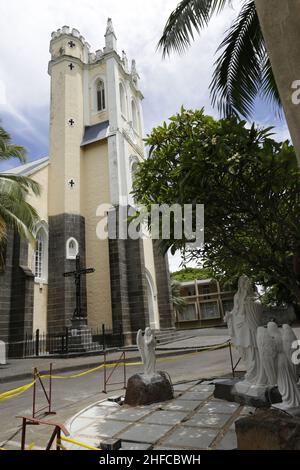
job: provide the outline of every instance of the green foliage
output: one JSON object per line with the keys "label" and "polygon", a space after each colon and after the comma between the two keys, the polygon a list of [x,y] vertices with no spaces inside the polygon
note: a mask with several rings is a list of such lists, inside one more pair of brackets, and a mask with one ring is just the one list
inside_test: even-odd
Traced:
{"label": "green foliage", "polygon": [[180,282],[198,280],[203,280],[210,279],[212,276],[212,272],[207,268],[194,268],[188,267],[172,273],[171,274],[171,278],[175,280]]}
{"label": "green foliage", "polygon": [[[20,236],[32,241],[35,238],[33,234],[36,223],[39,219],[36,210],[26,201],[26,197],[30,194],[40,195],[40,189],[39,184],[27,177],[8,174],[0,173],[0,253],[3,253],[6,240],[7,232],[8,228],[16,229]],[[26,159],[25,148],[12,144],[10,135],[0,126],[0,161],[7,160],[13,158],[17,158],[23,163]],[[3,267],[3,258],[0,254],[0,268]]]}
{"label": "green foliage", "polygon": [[[281,103],[259,22],[254,0],[243,0],[240,12],[233,24],[227,32],[225,37],[218,49],[219,55],[215,63],[215,69],[210,87],[212,103],[217,105],[222,115],[227,117],[233,115],[250,117],[253,111],[255,100],[258,95],[272,103],[277,111],[281,112]],[[221,12],[226,5],[230,4],[231,0],[182,0],[171,14],[167,22],[158,45],[165,56],[173,51],[181,53],[185,51],[194,39],[194,32],[200,33],[207,25],[215,13]]]}
{"label": "green foliage", "polygon": [[[203,110],[189,111],[182,109],[180,113],[170,118],[170,122],[154,129],[146,140],[151,150],[150,157],[139,165],[136,175],[134,197],[149,209],[151,204],[198,204],[205,204],[205,243],[203,248],[186,252],[186,260],[203,261],[203,267],[211,270],[214,276],[226,285],[234,285],[238,277],[244,273],[252,277],[254,281],[267,287],[276,287],[278,299],[287,301],[300,301],[300,178],[293,147],[287,142],[280,143],[273,140],[269,129],[247,128],[245,122],[240,122],[235,118],[217,120],[205,115]],[[172,238],[163,244],[165,249],[186,251],[186,239],[177,240]]]}

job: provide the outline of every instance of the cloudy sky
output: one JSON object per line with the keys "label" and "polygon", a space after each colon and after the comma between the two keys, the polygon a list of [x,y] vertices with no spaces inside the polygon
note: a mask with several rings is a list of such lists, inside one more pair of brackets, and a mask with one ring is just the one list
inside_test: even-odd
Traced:
{"label": "cloudy sky", "polygon": [[[19,143],[27,148],[29,161],[47,155],[48,148],[49,100],[50,81],[47,72],[47,66],[49,59],[49,44],[51,32],[64,25],[77,28],[95,50],[104,46],[104,36],[107,18],[112,17],[115,30],[117,35],[119,52],[125,49],[129,58],[135,58],[141,78],[141,87],[145,96],[144,105],[144,116],[146,132],[179,110],[181,105],[191,108],[205,107],[207,113],[217,116],[217,111],[211,108],[208,89],[211,78],[216,49],[222,38],[225,30],[229,27],[241,4],[241,0],[235,0],[233,5],[213,20],[184,56],[173,55],[167,60],[162,60],[160,53],[156,51],[156,46],[169,14],[177,4],[178,0],[12,0],[0,0],[0,117],[2,124],[11,134],[15,143]],[[289,138],[285,122],[276,120],[271,108],[258,101],[255,120],[262,125],[274,125],[279,139]],[[9,166],[15,166],[17,162],[12,162]]]}

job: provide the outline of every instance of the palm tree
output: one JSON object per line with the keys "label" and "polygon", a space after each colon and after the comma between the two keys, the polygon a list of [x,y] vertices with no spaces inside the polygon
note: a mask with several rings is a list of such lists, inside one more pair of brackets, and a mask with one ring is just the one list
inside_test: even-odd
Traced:
{"label": "palm tree", "polygon": [[[227,32],[225,37],[218,49],[219,55],[215,63],[215,68],[210,88],[212,104],[217,106],[222,116],[236,115],[248,118],[253,114],[255,98],[260,96],[273,104],[276,110],[281,112],[281,103],[259,22],[254,0],[241,0],[242,4],[241,10],[233,24]],[[174,51],[182,53],[189,47],[196,31],[198,34],[208,24],[214,14],[220,13],[226,5],[231,4],[231,0],[182,0],[171,14],[166,24],[158,46],[162,51],[164,57]]]}
{"label": "palm tree", "polygon": [[[40,188],[39,184],[28,177],[8,174],[2,171],[0,174],[0,268],[2,268],[4,261],[2,256],[6,241],[7,236],[7,232],[9,228],[15,229],[20,236],[25,238],[30,241],[34,241],[34,228],[38,219],[38,215],[36,211],[25,199],[31,192],[36,195],[40,195]],[[10,135],[0,126],[0,161],[8,160],[12,158],[16,158],[23,163],[26,161],[26,153],[23,147],[12,144]]]}

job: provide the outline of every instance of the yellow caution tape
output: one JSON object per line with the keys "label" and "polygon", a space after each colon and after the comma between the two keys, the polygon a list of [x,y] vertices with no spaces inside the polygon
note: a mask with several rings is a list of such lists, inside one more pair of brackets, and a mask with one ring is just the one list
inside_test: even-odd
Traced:
{"label": "yellow caution tape", "polygon": [[[94,450],[98,451],[101,450],[101,449],[91,446],[87,444],[82,443],[69,438],[63,437],[61,437],[61,440],[64,441],[77,445],[81,447],[86,448],[90,450]],[[62,446],[62,444],[60,443],[58,444]]]}
{"label": "yellow caution tape", "polygon": [[29,444],[26,450],[30,450],[29,451],[33,449],[35,447],[35,443],[33,442],[30,444]]}
{"label": "yellow caution tape", "polygon": [[0,448],[0,451],[5,451],[7,449],[3,448]]}
{"label": "yellow caution tape", "polygon": [[[65,379],[72,379],[81,377],[94,372],[103,368],[110,368],[118,366],[135,366],[143,364],[140,360],[139,362],[117,362],[109,364],[101,364],[101,365],[83,372],[76,374],[60,376],[58,375],[53,375],[51,376],[48,374],[43,375],[37,374],[40,378]],[[201,349],[201,350],[172,357],[159,358],[157,362],[171,362],[189,356],[200,354],[201,352],[221,349],[229,347],[229,341],[220,345],[218,345]],[[35,381],[15,389],[0,394],[0,401],[4,401],[18,396],[22,394],[29,389],[35,384],[36,380]]]}
{"label": "yellow caution tape", "polygon": [[32,382],[28,384],[27,384],[15,389],[10,390],[1,394],[0,395],[0,401],[8,400],[9,399],[20,395],[32,387],[36,381],[36,380]]}

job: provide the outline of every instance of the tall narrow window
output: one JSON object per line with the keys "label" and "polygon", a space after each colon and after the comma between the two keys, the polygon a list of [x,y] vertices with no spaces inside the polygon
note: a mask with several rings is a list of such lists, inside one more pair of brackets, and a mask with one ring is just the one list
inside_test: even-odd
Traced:
{"label": "tall narrow window", "polygon": [[96,86],[97,104],[97,111],[101,111],[105,109],[105,90],[103,81],[99,79],[97,82]]}
{"label": "tall narrow window", "polygon": [[122,115],[126,117],[127,113],[126,98],[125,89],[124,91],[124,87],[121,82],[119,85],[120,95],[121,111]]}
{"label": "tall narrow window", "polygon": [[137,132],[139,131],[138,118],[138,114],[137,107],[134,101],[132,99],[132,122],[134,130]]}
{"label": "tall narrow window", "polygon": [[34,255],[34,272],[36,281],[41,282],[47,282],[48,272],[48,235],[43,226],[38,231],[36,237],[36,247]]}
{"label": "tall narrow window", "polygon": [[66,247],[66,258],[69,259],[76,259],[76,257],[79,252],[79,247],[78,243],[76,239],[72,237],[67,240]]}

